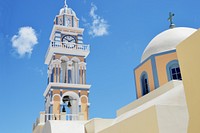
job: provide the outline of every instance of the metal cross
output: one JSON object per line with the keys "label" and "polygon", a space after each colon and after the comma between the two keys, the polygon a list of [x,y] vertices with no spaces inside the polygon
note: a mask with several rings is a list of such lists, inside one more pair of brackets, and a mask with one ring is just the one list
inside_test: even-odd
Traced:
{"label": "metal cross", "polygon": [[174,13],[171,12],[170,11],[168,20],[172,26],[173,23],[173,17],[176,15]]}
{"label": "metal cross", "polygon": [[67,4],[66,0],[64,2],[65,8],[67,5]]}

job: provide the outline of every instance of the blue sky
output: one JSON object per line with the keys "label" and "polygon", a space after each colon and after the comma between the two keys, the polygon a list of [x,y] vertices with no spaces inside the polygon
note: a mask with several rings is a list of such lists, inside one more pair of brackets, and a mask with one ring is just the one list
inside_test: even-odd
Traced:
{"label": "blue sky", "polygon": [[[117,109],[135,100],[135,88],[133,70],[139,63],[144,49],[153,37],[162,31],[168,29],[169,23],[167,20],[170,10],[175,13],[174,23],[179,27],[186,27],[199,28],[200,24],[200,12],[199,8],[200,2],[196,0],[191,1],[187,0],[166,1],[154,0],[90,0],[67,0],[68,6],[74,10],[80,20],[80,27],[85,28],[84,37],[84,44],[91,44],[91,52],[87,59],[87,83],[92,85],[90,93],[90,118],[98,117],[109,118],[113,118]],[[47,67],[44,63],[45,54],[49,44],[49,37],[52,29],[54,17],[63,6],[65,0],[0,0],[0,79],[1,89],[0,104],[0,116],[1,120],[0,125],[1,132],[8,133],[26,133],[31,132],[33,123],[39,115],[39,111],[44,111],[44,102],[43,93],[47,84]],[[18,32],[21,27],[28,27],[34,28],[37,39],[34,43],[33,50],[28,52],[21,56],[17,53],[11,41],[14,35],[19,35]],[[105,28],[102,34],[91,33],[91,27],[95,16],[91,17],[90,12],[96,6],[95,14],[99,20],[103,20],[103,26],[100,28]]]}

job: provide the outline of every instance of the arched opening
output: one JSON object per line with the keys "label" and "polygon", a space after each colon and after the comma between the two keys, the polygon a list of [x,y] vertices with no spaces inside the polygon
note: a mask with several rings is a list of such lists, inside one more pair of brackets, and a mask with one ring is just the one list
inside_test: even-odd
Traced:
{"label": "arched opening", "polygon": [[68,69],[67,62],[69,59],[65,56],[63,56],[60,58],[61,62],[61,75],[60,82],[65,83],[69,82],[68,81]]}
{"label": "arched opening", "polygon": [[66,119],[69,120],[78,120],[79,108],[79,98],[78,94],[74,93],[76,92],[69,91],[69,92],[64,93],[62,97],[62,102],[64,102],[60,105],[62,106],[61,108],[61,112],[66,112]]}
{"label": "arched opening", "polygon": [[174,61],[171,61],[167,64],[166,69],[167,69],[168,81],[175,80],[182,80],[181,72],[180,69],[179,64],[177,60],[172,60]]}
{"label": "arched opening", "polygon": [[72,75],[73,79],[72,77],[72,83],[77,84],[79,84],[79,64],[80,60],[78,58],[74,57],[73,59],[72,57],[72,66],[73,74],[72,72],[73,77]]}
{"label": "arched opening", "polygon": [[148,76],[146,72],[144,72],[141,74],[141,78],[139,79],[141,79],[141,83],[142,95],[145,95],[149,93],[149,89]]}

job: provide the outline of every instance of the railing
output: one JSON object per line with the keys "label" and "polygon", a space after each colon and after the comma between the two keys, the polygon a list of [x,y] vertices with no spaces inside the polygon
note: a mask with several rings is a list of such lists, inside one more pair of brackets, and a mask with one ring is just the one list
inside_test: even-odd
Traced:
{"label": "railing", "polygon": [[90,46],[85,44],[79,44],[67,42],[68,43],[64,42],[57,42],[54,41],[50,42],[50,45],[45,56],[45,58],[46,58],[51,48],[63,48],[69,50],[76,50],[80,51],[89,52],[90,50]]}
{"label": "railing", "polygon": [[60,114],[45,114],[44,112],[40,112],[40,117],[36,119],[36,121],[33,125],[33,130],[35,130],[35,128],[39,125],[43,125],[49,120],[59,120],[74,121],[81,120],[85,119],[82,117],[84,117],[83,113],[75,114],[67,114],[64,112],[63,112]]}
{"label": "railing", "polygon": [[45,122],[49,120],[65,120],[70,121],[75,120],[79,120],[79,115],[77,114],[45,114]]}
{"label": "railing", "polygon": [[51,44],[51,47],[60,47],[68,49],[76,50],[89,51],[90,50],[89,47],[90,49],[89,45],[81,44],[72,43],[68,42],[67,43],[65,42],[51,42],[50,46]]}

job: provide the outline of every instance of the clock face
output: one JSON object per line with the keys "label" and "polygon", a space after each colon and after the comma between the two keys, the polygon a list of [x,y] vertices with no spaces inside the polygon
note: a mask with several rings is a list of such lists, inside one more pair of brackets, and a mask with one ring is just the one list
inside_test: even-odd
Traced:
{"label": "clock face", "polygon": [[76,42],[75,37],[70,35],[67,35],[63,37],[62,40],[64,42],[68,42],[75,43]]}

